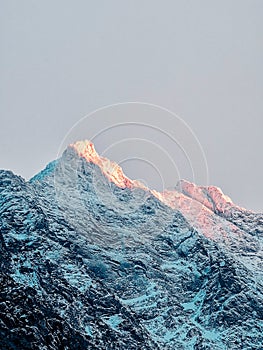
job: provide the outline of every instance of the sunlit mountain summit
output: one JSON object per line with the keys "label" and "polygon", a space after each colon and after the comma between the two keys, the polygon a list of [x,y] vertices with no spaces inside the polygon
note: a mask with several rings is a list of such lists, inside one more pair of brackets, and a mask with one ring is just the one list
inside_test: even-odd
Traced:
{"label": "sunlit mountain summit", "polygon": [[219,188],[212,186],[201,186],[182,180],[171,190],[160,192],[148,188],[141,182],[129,179],[118,164],[98,155],[91,141],[79,141],[68,146],[61,157],[47,165],[45,169],[28,181],[8,171],[0,170],[0,250],[1,277],[0,326],[0,349],[7,349],[167,349],[171,350],[190,349],[263,349],[262,249],[263,215],[236,206]]}

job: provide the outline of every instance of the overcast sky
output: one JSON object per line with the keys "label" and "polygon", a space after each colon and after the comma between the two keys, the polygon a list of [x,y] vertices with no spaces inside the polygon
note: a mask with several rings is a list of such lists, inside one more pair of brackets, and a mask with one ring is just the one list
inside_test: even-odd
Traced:
{"label": "overcast sky", "polygon": [[[43,1],[23,0],[0,0],[0,113],[1,117],[0,140],[0,168],[10,169],[26,178],[30,178],[50,161],[56,157],[62,141],[74,124],[97,108],[125,101],[140,101],[162,106],[177,114],[187,123],[202,145],[206,156],[209,172],[209,183],[220,187],[237,203],[249,209],[263,211],[262,160],[263,138],[263,44],[263,1],[259,0],[127,1],[84,1],[48,0]],[[129,131],[133,137],[155,139],[155,147],[162,143],[158,152],[146,147],[145,141],[140,150],[145,149],[145,154],[137,155],[139,142],[129,141],[122,148],[122,158],[131,158],[134,150],[136,161],[124,166],[128,176],[142,178],[150,185],[161,188],[157,169],[165,179],[165,187],[173,186],[180,175],[187,177],[186,165],[181,162],[179,152],[168,151],[177,167],[183,167],[177,173],[170,158],[165,162],[159,151],[170,143],[145,129],[130,127],[130,131],[116,128],[112,134],[95,140],[100,151],[104,151],[114,143],[128,138]],[[151,109],[144,110],[135,117],[132,110],[128,108],[122,118],[126,122],[139,122],[150,115]],[[179,136],[183,134],[176,121],[173,128],[167,121],[169,113],[163,112],[157,126],[162,130],[172,129]],[[87,121],[73,129],[74,138],[92,137]],[[114,147],[110,153],[111,158],[120,161],[118,147]],[[97,131],[101,128],[100,115],[91,120]],[[194,138],[185,140],[193,145],[197,144]],[[107,117],[115,123],[111,110]],[[152,166],[146,162],[149,156]],[[191,159],[194,164],[199,158]],[[201,185],[201,177],[196,180]]]}

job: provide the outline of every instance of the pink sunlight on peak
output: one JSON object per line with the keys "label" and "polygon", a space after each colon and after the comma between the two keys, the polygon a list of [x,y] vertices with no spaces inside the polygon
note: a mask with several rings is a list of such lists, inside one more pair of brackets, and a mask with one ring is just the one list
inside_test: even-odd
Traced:
{"label": "pink sunlight on peak", "polygon": [[[150,193],[157,198],[163,203],[173,209],[181,211],[186,218],[195,228],[201,230],[205,236],[211,239],[215,239],[220,236],[227,240],[227,232],[224,219],[214,214],[215,212],[222,213],[234,207],[240,210],[246,210],[236,206],[228,196],[224,195],[220,188],[213,186],[198,186],[190,182],[183,180],[180,181],[180,190],[165,190],[161,192],[149,188],[139,181],[130,179],[124,174],[122,169],[117,163],[98,155],[92,142],[86,140],[82,141],[78,141],[70,145],[77,153],[81,157],[85,158],[87,162],[95,163],[110,182],[121,188],[141,188]],[[238,236],[241,232],[237,232],[236,226],[228,222],[227,226],[231,228]]]}

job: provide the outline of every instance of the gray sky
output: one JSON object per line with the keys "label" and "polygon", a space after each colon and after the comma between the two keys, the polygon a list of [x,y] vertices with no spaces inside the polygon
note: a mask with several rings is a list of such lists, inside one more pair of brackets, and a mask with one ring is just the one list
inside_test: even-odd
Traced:
{"label": "gray sky", "polygon": [[[237,203],[250,209],[262,211],[263,188],[262,184],[263,71],[262,65],[263,59],[263,1],[259,0],[127,1],[59,1],[0,0],[0,77],[0,112],[1,118],[0,141],[0,167],[10,169],[28,179],[56,157],[62,140],[73,124],[85,115],[105,105],[128,101],[147,102],[163,106],[179,115],[191,128],[199,140],[205,152],[209,170],[210,183],[218,186]],[[167,187],[174,185],[173,176],[176,172],[169,159],[161,164],[162,156],[149,150],[142,157],[144,161],[124,165],[128,176],[142,178],[150,185],[161,188],[160,182],[151,166],[146,166],[146,161],[150,154],[157,155],[150,160],[161,172]],[[113,133],[97,141],[99,150],[103,151],[112,143],[127,137],[127,130],[116,129]],[[131,157],[133,151],[138,159],[135,141],[131,147],[128,141],[122,149],[122,157]],[[170,151],[182,175],[187,175],[187,166],[181,162],[179,153]],[[89,126],[86,122],[85,128],[74,128],[74,137],[90,136]],[[131,133],[133,137],[137,135],[158,141],[154,135],[135,128]],[[92,125],[101,128],[100,117],[92,118]],[[108,154],[114,159],[119,160],[117,147]],[[134,117],[129,109],[123,120],[132,121]],[[163,116],[163,129],[167,129],[167,116]],[[159,141],[167,146],[169,142]]]}

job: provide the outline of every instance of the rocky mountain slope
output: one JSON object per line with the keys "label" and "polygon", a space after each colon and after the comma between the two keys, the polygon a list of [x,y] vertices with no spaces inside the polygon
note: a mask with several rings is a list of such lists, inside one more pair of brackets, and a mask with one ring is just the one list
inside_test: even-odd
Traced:
{"label": "rocky mountain slope", "polygon": [[61,158],[53,162],[28,182],[9,171],[0,171],[0,284],[0,349],[7,349],[165,349],[214,349],[263,349],[262,243],[263,229],[263,215],[251,212],[237,206],[216,187],[200,187],[182,180],[174,190],[160,193],[149,189],[139,182],[128,179],[123,173],[120,167],[97,154],[92,144],[87,141],[77,143],[68,147]]}

